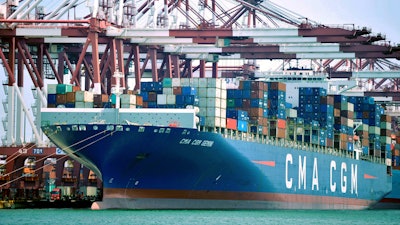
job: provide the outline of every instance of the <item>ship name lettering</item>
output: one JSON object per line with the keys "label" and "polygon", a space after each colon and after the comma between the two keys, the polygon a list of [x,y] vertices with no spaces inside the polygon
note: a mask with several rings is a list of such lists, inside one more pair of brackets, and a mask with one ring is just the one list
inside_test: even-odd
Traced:
{"label": "ship name lettering", "polygon": [[192,141],[191,144],[192,145],[200,145],[202,142],[202,140],[201,140],[196,139]]}
{"label": "ship name lettering", "polygon": [[[311,179],[311,185],[307,186],[307,180],[310,181],[310,176],[311,175],[307,176],[307,168],[312,168],[307,166],[307,157],[299,155],[298,158],[298,164],[294,163],[293,155],[287,153],[285,163],[285,183],[287,189],[291,189],[297,185],[298,190],[302,189],[305,190],[310,187],[312,191],[319,191],[319,185],[318,158],[316,157],[313,158],[312,174]],[[337,164],[337,162],[331,159],[329,166],[329,188],[330,192],[335,193],[338,186],[341,193],[347,193],[349,190],[351,194],[358,194],[357,166],[357,164],[350,164],[350,166],[344,162]],[[292,170],[294,166],[298,166],[298,172],[297,176],[292,176],[290,176],[290,170]],[[297,182],[295,181],[296,177],[297,177]]]}
{"label": "ship name lettering", "polygon": [[186,138],[184,138],[180,140],[179,144],[186,145],[192,145],[206,147],[212,147],[214,143],[214,141],[208,140],[204,140],[194,139],[194,140]]}
{"label": "ship name lettering", "polygon": [[182,140],[178,143],[181,144],[190,144],[191,140],[192,139],[188,139],[185,138],[181,139]]}
{"label": "ship name lettering", "polygon": [[214,141],[207,140],[203,140],[202,144],[200,145],[203,146],[208,147],[212,147],[214,143]]}

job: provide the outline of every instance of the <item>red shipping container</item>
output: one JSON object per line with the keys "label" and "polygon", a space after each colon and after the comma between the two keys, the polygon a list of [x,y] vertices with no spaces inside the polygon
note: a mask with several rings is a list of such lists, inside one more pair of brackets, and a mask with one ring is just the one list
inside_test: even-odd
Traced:
{"label": "red shipping container", "polygon": [[226,126],[228,129],[237,130],[237,120],[232,118],[227,118],[226,121]]}
{"label": "red shipping container", "polygon": [[285,129],[286,127],[286,120],[281,119],[277,119],[277,127],[281,129]]}

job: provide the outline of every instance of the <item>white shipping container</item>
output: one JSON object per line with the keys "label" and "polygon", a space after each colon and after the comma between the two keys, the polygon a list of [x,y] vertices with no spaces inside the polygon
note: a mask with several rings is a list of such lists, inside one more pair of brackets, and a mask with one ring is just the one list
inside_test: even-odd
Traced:
{"label": "white shipping container", "polygon": [[199,86],[199,78],[192,78],[191,81],[191,86],[196,88],[196,90]]}
{"label": "white shipping container", "polygon": [[92,92],[84,91],[78,91],[76,92],[75,93],[75,101],[80,102],[93,102],[94,100],[94,96]]}
{"label": "white shipping container", "polygon": [[172,94],[167,94],[166,97],[166,102],[168,105],[172,105],[176,104],[176,96]]}
{"label": "white shipping container", "polygon": [[348,109],[346,110],[350,111],[354,111],[354,104],[352,103],[348,103]]}
{"label": "white shipping container", "polygon": [[205,79],[207,80],[207,87],[214,87],[221,88],[222,86],[222,80],[219,78],[209,78]]}
{"label": "white shipping container", "polygon": [[291,108],[287,108],[286,111],[287,117],[294,118],[298,117],[297,116],[297,110]]}
{"label": "white shipping container", "polygon": [[204,98],[199,98],[199,107],[202,108],[206,108],[207,106],[207,98],[206,98],[202,97]]}
{"label": "white shipping container", "polygon": [[181,86],[190,86],[190,78],[181,78],[181,82],[180,80]]}
{"label": "white shipping container", "polygon": [[201,107],[200,106],[198,115],[201,116],[205,117],[207,114],[207,108],[205,107]]}
{"label": "white shipping container", "polygon": [[214,107],[220,108],[221,106],[221,99],[219,98],[206,98],[207,102],[206,108],[207,107],[212,108],[212,107],[216,108]]}
{"label": "white shipping container", "polygon": [[57,84],[48,84],[47,87],[47,94],[57,94]]}
{"label": "white shipping container", "polygon": [[171,87],[163,87],[163,94],[167,94],[168,95],[173,94],[173,88]]}
{"label": "white shipping container", "polygon": [[167,95],[165,94],[157,94],[157,104],[162,105],[168,104],[167,103]]}
{"label": "white shipping container", "polygon": [[227,107],[227,100],[225,99],[220,99],[220,108],[222,109],[226,109]]}
{"label": "white shipping container", "polygon": [[212,88],[207,88],[207,97],[210,97],[219,98],[221,94],[220,92],[220,88],[216,88],[214,87]]}
{"label": "white shipping container", "polygon": [[127,94],[124,94],[120,95],[120,100],[121,104],[136,104],[136,97],[135,95]]}
{"label": "white shipping container", "polygon": [[199,98],[206,98],[207,96],[207,92],[208,88],[203,87],[199,87],[198,89],[197,87],[197,94]]}
{"label": "white shipping container", "polygon": [[220,110],[221,114],[220,115],[221,119],[226,119],[226,109],[225,108],[221,108]]}
{"label": "white shipping container", "polygon": [[181,85],[180,78],[172,78],[172,87],[180,87]]}
{"label": "white shipping container", "polygon": [[353,127],[354,125],[354,120],[352,119],[348,119],[348,125],[349,127]]}
{"label": "white shipping container", "polygon": [[209,107],[205,108],[207,109],[207,112],[206,117],[220,117],[221,113],[221,109],[217,107],[218,108]]}
{"label": "white shipping container", "polygon": [[199,88],[206,88],[207,86],[207,79],[206,78],[202,78],[200,79],[199,80]]}
{"label": "white shipping container", "polygon": [[221,125],[221,118],[219,117],[206,117],[205,122],[206,126],[211,127],[220,127]]}
{"label": "white shipping container", "polygon": [[220,123],[220,127],[225,128],[226,128],[226,118],[221,118]]}
{"label": "white shipping container", "polygon": [[226,90],[227,88],[227,84],[226,79],[221,79],[221,88],[222,90]]}
{"label": "white shipping container", "polygon": [[225,89],[220,89],[220,98],[223,99],[227,99],[227,90]]}

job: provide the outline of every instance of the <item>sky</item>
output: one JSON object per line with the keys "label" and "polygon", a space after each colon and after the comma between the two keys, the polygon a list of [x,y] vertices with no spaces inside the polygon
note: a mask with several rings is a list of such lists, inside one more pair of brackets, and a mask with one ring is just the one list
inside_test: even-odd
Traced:
{"label": "sky", "polygon": [[[400,44],[400,0],[270,0],[273,2],[307,18],[322,24],[327,25],[353,24],[358,28],[367,27],[371,29],[373,33],[379,33],[386,35],[386,39],[392,43]],[[6,99],[3,88],[0,88],[0,101],[4,101]],[[0,70],[0,81],[3,83],[6,79],[4,72]],[[0,138],[5,135],[3,125],[0,121]],[[3,106],[0,106],[0,119],[2,120],[5,116]],[[30,87],[26,92],[30,91]]]}
{"label": "sky", "polygon": [[270,0],[273,2],[285,8],[295,12],[305,17],[324,25],[354,24],[357,27],[366,27],[372,29],[372,33],[379,33],[386,35],[386,39],[392,43],[400,44],[400,0]]}

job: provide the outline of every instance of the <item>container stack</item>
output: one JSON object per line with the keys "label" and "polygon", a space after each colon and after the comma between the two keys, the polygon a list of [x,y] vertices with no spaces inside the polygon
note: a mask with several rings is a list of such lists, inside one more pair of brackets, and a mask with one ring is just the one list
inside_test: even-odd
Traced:
{"label": "container stack", "polygon": [[373,98],[369,97],[357,96],[352,96],[347,99],[354,104],[354,118],[355,120],[359,120],[362,122],[360,126],[356,129],[355,133],[356,137],[360,140],[357,140],[360,142],[363,154],[368,155],[369,155],[369,148],[370,143],[369,136],[369,128],[370,124],[369,117],[369,109],[374,102]]}
{"label": "container stack", "polygon": [[239,89],[241,89],[244,94],[242,109],[248,111],[249,121],[249,126],[250,132],[259,134],[268,135],[268,84],[264,82],[256,81],[241,81],[239,84]]}
{"label": "container stack", "polygon": [[[308,141],[313,144],[321,145],[322,146],[333,147],[333,133],[334,116],[333,118],[334,110],[334,100],[333,96],[328,96],[326,90],[322,88],[303,87],[299,89],[299,102],[298,113],[299,117],[304,118],[305,128],[305,136],[303,141]],[[297,140],[300,141],[298,136]]]}
{"label": "container stack", "polygon": [[278,138],[286,138],[286,84],[281,82],[268,82],[268,105],[267,109],[268,109],[267,113],[269,122],[269,134]]}
{"label": "container stack", "polygon": [[93,108],[94,106],[94,96],[92,92],[84,91],[76,91],[75,94],[75,108]]}
{"label": "container stack", "polygon": [[392,124],[392,117],[388,115],[381,115],[380,120],[380,135],[381,153],[381,157],[390,159],[392,158],[391,149],[391,144]]}
{"label": "container stack", "polygon": [[[370,97],[349,97],[349,101],[354,104],[354,118],[362,121],[362,126],[359,126],[356,131],[356,135],[361,139],[361,144],[363,153],[368,155],[381,156],[382,149],[381,140],[381,124],[385,129],[391,130],[391,124],[387,124],[386,121],[382,125],[381,122],[381,116],[384,112],[382,107],[374,102],[374,99]],[[386,148],[385,145],[388,144],[390,138],[384,138],[384,148]],[[384,117],[385,120],[392,120],[388,117]],[[384,133],[390,133],[385,131]]]}
{"label": "container stack", "polygon": [[48,106],[50,108],[60,107],[71,108],[93,108],[93,93],[86,91],[80,91],[78,87],[67,84],[47,84],[47,90],[48,96],[47,94]]}
{"label": "container stack", "polygon": [[225,80],[218,78],[193,78],[191,81],[193,86],[198,86],[198,104],[200,109],[199,113],[200,121],[202,121],[201,125],[207,127],[226,128],[227,124],[226,118],[227,110],[227,93],[226,84]]}
{"label": "container stack", "polygon": [[163,83],[161,82],[141,82],[140,95],[143,99],[143,107],[146,108],[157,108],[157,96],[158,94],[162,94],[163,90]]}
{"label": "container stack", "polygon": [[105,94],[94,94],[93,101],[93,107],[96,108],[111,108],[111,103],[109,99],[109,96]]}
{"label": "container stack", "polygon": [[137,97],[136,95],[128,94],[123,94],[121,95],[120,96],[120,108],[137,108],[138,103],[137,101]]}
{"label": "container stack", "polygon": [[240,81],[238,89],[227,89],[227,105],[228,109],[227,114],[227,123],[231,124],[233,125],[228,127],[237,126],[238,131],[247,131],[252,133],[259,134],[268,135],[268,87],[267,83],[260,81]]}
{"label": "container stack", "polygon": [[375,104],[371,104],[370,106],[369,104],[369,112],[365,112],[368,114],[369,126],[369,136],[370,144],[369,148],[370,152],[370,155],[379,156],[381,156],[381,141],[380,134],[381,136],[380,119],[382,114],[383,116],[383,108],[379,105]]}
{"label": "container stack", "polygon": [[354,104],[348,101],[348,97],[343,95],[334,95],[334,130],[335,134],[334,141],[334,147],[338,149],[350,151],[354,151],[354,142],[353,137],[354,133],[353,129],[354,123]]}

